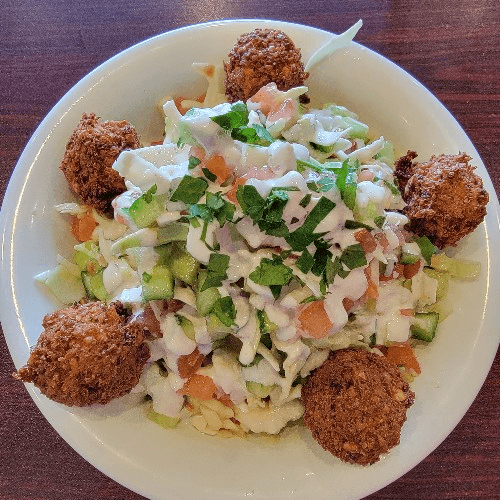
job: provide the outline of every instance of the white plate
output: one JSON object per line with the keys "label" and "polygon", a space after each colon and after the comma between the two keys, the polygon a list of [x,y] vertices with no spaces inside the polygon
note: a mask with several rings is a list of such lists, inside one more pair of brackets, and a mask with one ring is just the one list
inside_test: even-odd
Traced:
{"label": "white plate", "polygon": [[[499,341],[498,284],[500,280],[500,266],[490,267],[491,256],[500,253],[498,202],[486,170],[470,140],[448,111],[420,84],[394,64],[356,43],[316,65],[308,82],[311,96],[340,103],[356,111],[371,127],[393,141],[402,153],[415,149],[423,160],[432,154],[466,151],[473,159],[491,197],[486,220],[461,246],[459,254],[482,262],[484,272],[477,282],[456,285],[450,290],[455,302],[454,314],[443,323],[435,342],[419,354],[423,373],[413,382],[417,403],[409,410],[400,445],[381,461],[367,468],[343,464],[318,447],[306,429],[296,426],[276,442],[262,437],[248,440],[210,438],[190,429],[167,431],[146,420],[140,408],[115,416],[75,414],[39,395],[30,385],[28,390],[49,422],[76,451],[100,470],[127,487],[150,498],[204,498],[233,499],[248,496],[255,498],[360,498],[394,481],[435,449],[461,419],[480,388],[491,365]],[[223,21],[184,28],[152,38],[121,53],[93,71],[66,94],[38,127],[19,161],[8,188],[1,212],[2,255],[1,272],[1,319],[8,345],[17,368],[26,362],[29,345],[36,343],[43,315],[57,307],[53,300],[34,284],[33,275],[55,266],[55,253],[70,254],[67,224],[53,210],[54,203],[66,201],[70,195],[58,167],[67,141],[83,112],[95,112],[104,119],[128,119],[145,139],[161,137],[161,116],[155,104],[167,94],[195,97],[204,90],[204,81],[191,70],[191,62],[222,62],[239,35],[260,26],[276,27],[287,32],[302,50],[304,62],[331,34],[310,27],[267,21]]]}

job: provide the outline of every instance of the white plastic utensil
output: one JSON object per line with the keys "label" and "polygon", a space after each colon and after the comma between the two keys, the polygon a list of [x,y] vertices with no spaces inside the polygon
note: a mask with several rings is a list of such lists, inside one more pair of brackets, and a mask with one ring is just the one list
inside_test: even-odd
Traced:
{"label": "white plastic utensil", "polygon": [[325,44],[312,54],[305,67],[305,71],[309,71],[311,67],[334,52],[348,45],[352,41],[364,23],[360,20],[340,35],[335,35]]}

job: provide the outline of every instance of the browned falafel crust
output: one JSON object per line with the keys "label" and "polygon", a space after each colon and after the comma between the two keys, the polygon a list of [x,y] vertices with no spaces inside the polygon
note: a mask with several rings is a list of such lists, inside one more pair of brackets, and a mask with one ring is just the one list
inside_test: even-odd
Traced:
{"label": "browned falafel crust", "polygon": [[403,199],[407,204],[403,211],[410,220],[408,229],[420,236],[426,235],[439,249],[456,245],[459,240],[474,230],[484,219],[489,196],[483,186],[482,180],[474,171],[476,167],[469,165],[471,158],[466,154],[432,156],[429,161],[422,163],[412,161],[417,155],[411,150],[406,155],[396,161],[394,174],[398,181]]}
{"label": "browned falafel crust", "polygon": [[323,365],[316,370],[302,387],[302,398],[305,408],[304,421],[315,439],[323,448],[344,461],[366,466],[377,462],[382,454],[399,444],[401,428],[406,420],[406,410],[414,403],[414,394],[410,389],[408,383],[403,380],[397,367],[383,356],[364,350],[347,349],[332,352]]}
{"label": "browned falafel crust", "polygon": [[235,102],[239,100],[245,101],[254,95],[260,88],[269,83],[275,82],[279,90],[285,91],[297,86],[303,85],[309,74],[305,72],[301,57],[300,49],[296,48],[292,40],[283,32],[279,30],[258,28],[249,33],[242,34],[228,56],[228,62],[223,64],[226,73],[225,82],[225,91],[229,102]]}
{"label": "browned falafel crust", "polygon": [[136,323],[127,323],[130,314],[118,303],[107,304],[100,302],[92,302],[85,304],[77,304],[45,316],[42,324],[45,329],[32,349],[27,364],[14,373],[14,377],[20,381],[33,383],[48,398],[68,406],[88,406],[96,403],[105,404],[128,393],[138,382],[144,366],[149,356],[149,347],[144,341],[144,329]]}
{"label": "browned falafel crust", "polygon": [[91,206],[101,213],[105,214],[111,212],[111,200],[126,190],[123,178],[111,167],[120,153],[126,149],[134,149],[140,146],[139,138],[133,126],[128,121],[107,121],[100,123],[98,119],[94,113],[84,114],[70,138],[60,167],[64,174],[72,192],[81,198],[84,204]]}

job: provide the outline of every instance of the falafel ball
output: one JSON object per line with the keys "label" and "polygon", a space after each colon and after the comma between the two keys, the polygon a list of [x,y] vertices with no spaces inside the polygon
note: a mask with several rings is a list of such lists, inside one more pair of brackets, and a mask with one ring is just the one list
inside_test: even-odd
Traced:
{"label": "falafel ball", "polygon": [[139,138],[133,126],[128,121],[107,121],[100,123],[94,112],[88,115],[84,113],[79,123],[70,138],[60,167],[64,174],[72,192],[81,198],[84,203],[94,208],[103,215],[111,212],[111,201],[118,195],[126,190],[124,179],[111,167],[121,151],[127,149],[134,149],[140,146]]}
{"label": "falafel ball", "polygon": [[390,362],[385,357],[365,350],[346,349],[330,353],[329,357],[310,377],[302,388],[302,399],[305,407],[304,420],[305,424],[311,431],[314,438],[323,448],[344,461],[366,466],[377,462],[382,454],[399,444],[401,427],[406,420],[406,410],[414,403],[414,394],[410,389],[408,383],[403,380],[397,366]]}
{"label": "falafel ball", "polygon": [[128,393],[138,382],[144,366],[149,356],[149,348],[144,339],[144,329],[136,322],[127,323],[130,316],[120,303],[105,304],[99,301],[85,304],[77,304],[44,316],[43,324],[44,331],[31,351],[27,364],[13,374],[17,380],[33,383],[48,398],[68,406],[88,406],[96,403],[105,404]]}
{"label": "falafel ball", "polygon": [[476,167],[469,165],[471,158],[465,154],[432,156],[428,162],[420,163],[411,161],[417,156],[415,152],[409,150],[408,154],[396,161],[394,174],[397,179],[403,199],[407,204],[403,213],[410,219],[409,230],[420,236],[426,235],[436,247],[442,249],[447,246],[454,246],[462,238],[473,231],[484,219],[489,196],[483,186],[482,180],[474,171]]}
{"label": "falafel ball", "polygon": [[262,87],[272,82],[276,83],[279,90],[284,91],[294,87],[303,85],[309,74],[305,72],[301,57],[300,49],[296,48],[292,40],[283,32],[279,30],[258,28],[251,32],[241,35],[236,44],[228,55],[229,61],[223,65],[226,73],[225,84],[226,95],[230,103],[240,100],[245,101],[251,97]]}

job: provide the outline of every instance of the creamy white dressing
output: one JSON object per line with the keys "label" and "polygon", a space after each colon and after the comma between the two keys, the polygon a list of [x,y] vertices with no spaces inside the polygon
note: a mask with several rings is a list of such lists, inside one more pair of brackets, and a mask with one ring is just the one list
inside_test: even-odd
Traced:
{"label": "creamy white dressing", "polygon": [[180,179],[188,173],[187,163],[188,157],[188,147],[179,148],[173,144],[163,144],[165,145],[151,146],[134,150],[126,150],[121,153],[113,165],[113,169],[135,186],[145,192],[153,185],[157,185],[157,194],[162,194],[168,191],[174,179]]}
{"label": "creamy white dressing", "polygon": [[209,247],[213,247],[215,243],[215,232],[217,228],[217,222],[210,222],[207,226],[205,238],[205,242],[201,240],[202,235],[204,228],[202,223],[197,228],[190,224],[186,242],[186,249],[195,259],[204,264],[208,264],[212,251]]}
{"label": "creamy white dressing", "polygon": [[163,336],[161,340],[169,352],[177,356],[190,354],[195,350],[196,346],[195,342],[187,337],[173,314],[169,314],[160,320],[160,325]]}
{"label": "creamy white dressing", "polygon": [[[246,429],[256,432],[278,433],[288,422],[302,417],[303,410],[297,376],[306,377],[326,360],[330,351],[370,342],[375,333],[377,343],[404,342],[409,338],[411,318],[400,311],[435,303],[437,282],[421,271],[412,279],[411,292],[395,281],[380,284],[374,313],[364,310],[362,303],[368,284],[365,272],[366,265],[353,269],[343,279],[338,275],[327,285],[311,271],[304,273],[296,264],[302,251],[283,256],[282,263],[292,271],[294,277],[277,298],[269,286],[255,282],[248,276],[266,259],[292,248],[285,238],[267,235],[237,203],[233,221],[221,226],[216,217],[204,228],[204,220],[190,221],[184,250],[204,267],[209,265],[211,254],[218,253],[229,257],[229,265],[217,287],[221,298],[230,297],[234,307],[231,327],[206,326],[218,313],[212,308],[204,318],[197,309],[198,284],[187,285],[176,277],[173,298],[184,304],[177,314],[163,312],[164,301],[151,302],[164,336],[151,342],[151,361],[161,360],[169,372],[166,378],[156,364],[151,365],[144,376],[146,390],[153,398],[153,410],[166,415],[177,416],[185,400],[178,392],[186,381],[178,375],[179,356],[190,354],[197,348],[201,354],[211,355],[211,364],[201,367],[197,373],[210,377],[220,391],[229,395],[234,404],[236,417]],[[162,228],[190,215],[188,202],[182,199],[173,202],[169,199],[185,176],[200,177],[203,171],[188,161],[192,143],[204,149],[205,158],[220,154],[235,178],[244,177],[246,186],[253,186],[262,198],[267,198],[274,188],[285,188],[288,198],[281,216],[290,233],[300,228],[323,196],[335,203],[335,208],[317,222],[314,233],[322,233],[333,259],[350,246],[358,244],[354,230],[345,228],[346,221],[356,220],[363,208],[368,215],[366,223],[372,226],[374,213],[386,215],[383,230],[389,245],[385,248],[380,244],[368,256],[372,282],[379,285],[379,262],[386,264],[386,275],[390,276],[398,259],[402,242],[400,229],[409,222],[406,216],[394,211],[404,206],[402,200],[391,193],[385,183],[393,183],[392,168],[373,157],[387,145],[383,136],[373,141],[355,138],[349,121],[327,109],[312,109],[300,116],[297,98],[305,91],[305,87],[282,92],[271,86],[267,89],[274,100],[272,111],[265,117],[258,103],[249,103],[248,127],[265,125],[276,140],[266,147],[235,140],[211,118],[231,111],[232,105],[220,101],[220,73],[209,78],[210,88],[204,103],[186,100],[182,104],[194,109],[182,117],[172,100],[165,101],[165,140],[163,144],[122,152],[112,167],[124,177],[127,190],[113,201],[115,220],[107,220],[94,213],[98,225],[92,239],[99,244],[98,261],[104,265],[103,284],[109,295],[138,310],[143,307],[141,279],[152,272],[159,261],[154,247],[159,243],[157,225]],[[340,167],[343,160],[360,162],[362,170],[372,173],[374,179],[357,182],[354,211],[341,200],[346,195],[339,184],[324,192],[312,191],[308,182],[318,183],[327,174],[315,172],[322,161],[329,161],[331,167]],[[313,295],[321,300],[332,325],[326,337],[318,339],[297,327],[296,310]],[[165,207],[152,226],[137,230],[126,209],[155,184]],[[232,190],[232,176],[223,187],[210,180],[198,201],[199,205],[207,204],[207,191],[223,197]],[[261,335],[257,311],[264,311],[276,328],[270,336],[272,348],[264,346],[270,339]],[[246,381],[271,387],[270,402],[249,393]],[[194,329],[194,340],[186,336],[175,314],[190,320]],[[346,298],[356,303],[354,320],[350,322],[343,302]],[[418,244],[405,244],[402,251],[421,256]],[[316,245],[309,240],[305,243],[310,256],[315,255]],[[297,160],[313,164],[312,169],[299,163],[301,172],[297,171]],[[232,340],[230,349],[223,343],[226,336]],[[336,175],[331,168],[327,175],[334,181]],[[236,284],[242,277],[245,281],[241,289]],[[183,241],[175,243],[183,250]],[[346,110],[347,116],[358,118]]]}
{"label": "creamy white dressing", "polygon": [[255,356],[260,339],[260,333],[256,313],[255,311],[251,311],[248,320],[242,328],[237,331],[236,336],[242,341],[242,345],[239,356],[239,360],[242,365],[247,365],[251,363]]}
{"label": "creamy white dressing", "polygon": [[304,178],[298,171],[291,171],[281,177],[264,180],[259,180],[254,178],[250,179],[246,182],[246,185],[254,186],[262,197],[267,197],[272,189],[278,187],[290,187],[297,188],[301,191],[309,191]]}
{"label": "creamy white dressing", "polygon": [[246,386],[241,373],[241,368],[236,358],[230,353],[221,349],[216,349],[212,355],[212,365],[200,369],[198,373],[211,377],[214,381],[224,392],[230,396],[232,402],[237,405],[244,401],[247,394]]}
{"label": "creamy white dressing", "polygon": [[177,374],[170,372],[167,377],[161,374],[158,365],[152,364],[145,374],[143,381],[146,387],[146,392],[153,398],[153,410],[158,413],[169,416],[176,417],[182,408],[184,403],[184,397],[177,393],[178,382]]}

